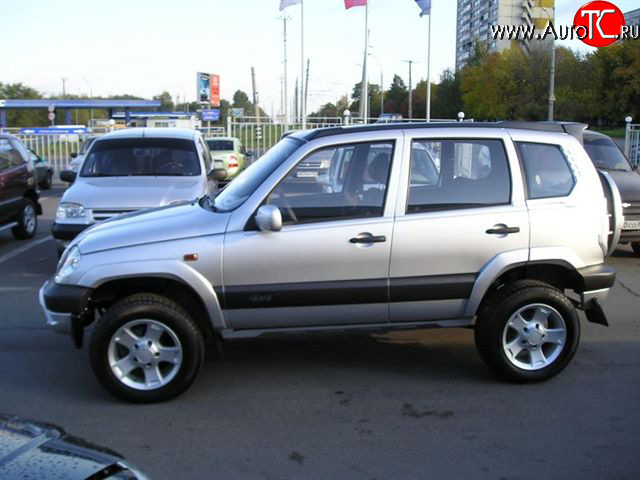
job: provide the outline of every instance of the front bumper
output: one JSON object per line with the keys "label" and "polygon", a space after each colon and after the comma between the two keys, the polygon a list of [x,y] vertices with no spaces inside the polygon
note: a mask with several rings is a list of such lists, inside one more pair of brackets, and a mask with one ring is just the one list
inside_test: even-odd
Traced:
{"label": "front bumper", "polygon": [[90,288],[68,285],[62,285],[49,280],[42,287],[39,292],[39,302],[45,315],[47,325],[58,333],[65,334],[72,334],[74,329],[74,319],[82,315],[86,310],[92,291]]}
{"label": "front bumper", "polygon": [[65,241],[70,241],[72,240],[83,231],[90,227],[90,224],[73,224],[53,223],[51,231],[53,237],[58,240]]}

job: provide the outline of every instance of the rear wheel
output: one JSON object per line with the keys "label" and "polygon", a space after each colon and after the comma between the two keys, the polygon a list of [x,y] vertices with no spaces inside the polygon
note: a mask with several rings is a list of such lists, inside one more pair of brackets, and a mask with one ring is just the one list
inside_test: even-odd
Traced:
{"label": "rear wheel", "polygon": [[37,216],[35,204],[30,198],[23,198],[20,208],[17,215],[17,219],[18,225],[12,228],[12,233],[16,239],[30,239],[35,235],[37,228]]}
{"label": "rear wheel", "polygon": [[51,189],[52,183],[52,173],[50,172],[49,171],[43,180],[39,185],[41,189],[46,190]]}
{"label": "rear wheel", "polygon": [[511,381],[522,382],[546,380],[557,374],[567,366],[576,352],[579,341],[580,331],[579,319],[574,306],[561,292],[547,284],[536,281],[518,281],[497,291],[489,297],[481,309],[476,326],[475,333],[476,346],[480,355],[487,364],[501,376]]}
{"label": "rear wheel", "polygon": [[632,241],[631,246],[634,252],[637,256],[640,256],[640,242],[633,242]]}
{"label": "rear wheel", "polygon": [[98,379],[109,392],[123,399],[135,402],[154,402],[167,400],[176,397],[189,387],[199,372],[204,359],[204,344],[202,335],[192,318],[182,307],[167,298],[153,294],[136,294],[124,299],[112,306],[98,322],[92,334],[90,349],[90,356],[92,367]]}

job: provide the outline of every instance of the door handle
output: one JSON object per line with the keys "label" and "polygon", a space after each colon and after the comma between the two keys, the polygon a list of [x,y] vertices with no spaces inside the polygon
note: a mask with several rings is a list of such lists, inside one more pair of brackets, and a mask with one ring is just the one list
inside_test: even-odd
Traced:
{"label": "door handle", "polygon": [[487,235],[488,234],[497,234],[506,235],[520,232],[520,228],[518,227],[511,227],[503,226],[505,227],[500,227],[496,228],[496,227],[486,230]]}
{"label": "door handle", "polygon": [[386,236],[382,235],[377,236],[373,236],[369,234],[360,234],[361,236],[355,237],[350,239],[349,242],[355,244],[381,243],[386,241]]}

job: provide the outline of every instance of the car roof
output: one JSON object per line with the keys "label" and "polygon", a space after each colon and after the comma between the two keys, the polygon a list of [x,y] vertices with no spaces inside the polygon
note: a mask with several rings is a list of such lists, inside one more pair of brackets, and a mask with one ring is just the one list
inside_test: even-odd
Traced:
{"label": "car roof", "polygon": [[499,121],[497,122],[423,122],[401,123],[388,123],[333,127],[297,132],[290,135],[302,140],[307,141],[330,136],[354,133],[396,130],[403,130],[445,128],[465,129],[482,128],[517,129],[569,134],[581,140],[583,130],[588,126],[582,123],[566,122],[532,122],[510,121]]}
{"label": "car roof", "polygon": [[215,140],[222,140],[231,141],[238,140],[234,137],[227,137],[218,136],[214,137],[209,137],[205,139],[206,141]]}
{"label": "car roof", "polygon": [[143,138],[165,138],[176,139],[193,140],[198,133],[194,130],[179,128],[149,128],[143,127],[141,128],[131,128],[113,131],[99,137],[98,141],[102,141],[116,139]]}

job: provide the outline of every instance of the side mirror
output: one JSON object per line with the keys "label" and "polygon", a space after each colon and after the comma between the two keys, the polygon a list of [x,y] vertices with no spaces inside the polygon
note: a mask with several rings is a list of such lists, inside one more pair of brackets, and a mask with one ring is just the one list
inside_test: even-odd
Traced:
{"label": "side mirror", "polygon": [[255,156],[255,152],[251,151],[246,151],[245,155],[248,157],[252,157]]}
{"label": "side mirror", "polygon": [[255,217],[256,223],[259,229],[264,232],[276,232],[281,230],[282,226],[282,216],[278,207],[274,205],[263,205],[258,210]]}
{"label": "side mirror", "polygon": [[61,171],[59,176],[62,181],[68,183],[72,183],[75,181],[77,174],[76,172],[69,170],[65,170]]}
{"label": "side mirror", "polygon": [[72,152],[70,155],[71,158],[73,159],[77,157],[78,155],[78,153],[76,152]]}
{"label": "side mirror", "polygon": [[217,181],[221,181],[226,179],[228,175],[227,170],[224,168],[214,168],[209,172],[208,176],[210,180],[211,179]]}

